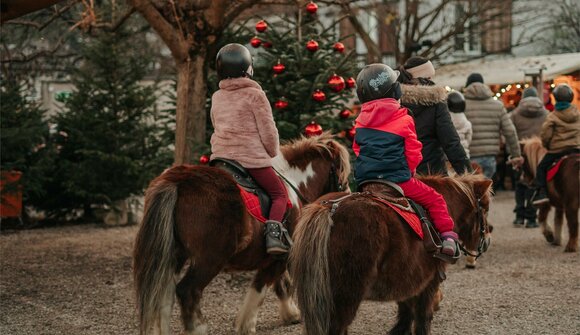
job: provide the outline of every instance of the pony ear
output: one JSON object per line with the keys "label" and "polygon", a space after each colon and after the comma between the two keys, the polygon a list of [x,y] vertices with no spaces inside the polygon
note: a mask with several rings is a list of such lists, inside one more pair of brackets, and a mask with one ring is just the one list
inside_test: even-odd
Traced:
{"label": "pony ear", "polygon": [[490,179],[485,179],[481,180],[478,180],[473,183],[474,192],[477,198],[481,198],[486,194],[491,191],[491,187],[493,183],[494,182]]}

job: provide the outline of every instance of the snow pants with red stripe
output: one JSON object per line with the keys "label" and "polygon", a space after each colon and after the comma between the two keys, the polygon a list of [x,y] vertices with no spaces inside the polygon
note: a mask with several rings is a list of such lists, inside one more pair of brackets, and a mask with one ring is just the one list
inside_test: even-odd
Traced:
{"label": "snow pants with red stripe", "polygon": [[427,210],[436,230],[441,234],[448,232],[453,230],[454,223],[449,214],[446,203],[442,195],[429,186],[417,179],[413,177],[407,181],[399,183],[398,184],[403,190],[405,196],[411,199],[423,207]]}

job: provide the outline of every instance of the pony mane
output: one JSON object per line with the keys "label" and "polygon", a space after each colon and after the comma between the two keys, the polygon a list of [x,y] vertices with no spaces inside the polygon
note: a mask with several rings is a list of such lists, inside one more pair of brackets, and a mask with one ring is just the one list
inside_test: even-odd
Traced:
{"label": "pony mane", "polygon": [[339,161],[340,166],[337,166],[337,174],[340,181],[343,182],[347,181],[351,172],[349,151],[341,144],[335,140],[333,135],[329,132],[325,132],[318,136],[306,137],[302,136],[299,138],[285,143],[281,147],[282,154],[289,164],[294,165],[300,165],[300,161],[304,162],[308,158],[313,159],[316,157],[327,155],[334,159]]}
{"label": "pony mane", "polygon": [[521,140],[520,143],[522,146],[522,152],[525,158],[533,176],[536,176],[537,167],[540,161],[546,153],[547,151],[543,146],[540,138],[536,136],[527,139]]}
{"label": "pony mane", "polygon": [[[430,175],[420,176],[420,180],[435,183],[441,183],[447,182],[454,188],[461,193],[463,193],[469,200],[472,206],[477,207],[477,198],[474,191],[473,186],[476,182],[486,180],[485,176],[478,174],[467,174],[450,176],[436,175]],[[486,197],[491,197],[492,193],[492,189],[490,187],[483,196]]]}

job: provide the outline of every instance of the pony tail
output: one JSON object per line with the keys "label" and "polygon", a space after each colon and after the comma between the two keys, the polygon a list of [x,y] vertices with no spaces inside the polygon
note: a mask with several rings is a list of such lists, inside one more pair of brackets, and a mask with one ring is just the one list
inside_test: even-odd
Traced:
{"label": "pony tail", "polygon": [[177,261],[175,257],[174,212],[177,200],[177,185],[163,179],[163,175],[153,182],[147,191],[145,202],[144,216],[141,227],[137,235],[133,257],[133,272],[140,327],[140,334],[146,334],[161,311],[163,302],[173,298],[175,291],[174,277],[177,266]]}
{"label": "pony tail", "polygon": [[330,316],[333,310],[333,300],[329,272],[328,247],[333,222],[327,208],[317,204],[306,206],[298,222],[293,236],[294,244],[289,257],[289,268],[294,284],[294,292],[299,308],[302,312],[306,334],[311,335],[329,335],[330,323]]}

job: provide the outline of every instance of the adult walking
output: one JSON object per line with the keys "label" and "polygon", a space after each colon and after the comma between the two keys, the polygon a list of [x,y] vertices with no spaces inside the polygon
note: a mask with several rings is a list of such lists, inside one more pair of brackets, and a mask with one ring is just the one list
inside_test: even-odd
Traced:
{"label": "adult walking", "polygon": [[461,144],[460,139],[451,119],[447,105],[447,92],[444,87],[436,86],[431,79],[435,73],[432,63],[427,59],[420,57],[411,57],[404,65],[399,68],[400,74],[398,81],[402,83],[402,90],[401,105],[409,109],[413,116],[418,137],[423,146],[422,151],[423,160],[416,169],[419,174],[447,174],[446,156],[456,173],[461,174],[472,170],[469,160]]}
{"label": "adult walking", "polygon": [[482,167],[484,175],[488,178],[492,179],[497,169],[496,164],[496,157],[500,150],[500,136],[504,135],[511,158],[510,163],[517,169],[523,162],[523,158],[521,157],[517,134],[514,126],[502,103],[493,99],[493,93],[484,82],[483,76],[478,73],[473,73],[468,76],[464,90],[464,94],[466,101],[466,108],[465,113],[468,119],[472,123],[473,133],[472,141],[469,149],[471,160],[477,163]]}
{"label": "adult walking", "polygon": [[[542,125],[544,122],[548,113],[538,95],[537,90],[533,87],[528,87],[523,92],[522,98],[517,107],[510,115],[519,139],[524,139],[540,135]],[[536,208],[531,204],[534,189],[524,181],[521,171],[516,172],[515,196],[516,204],[514,210],[516,217],[513,223],[517,227],[521,227],[525,225],[526,228],[534,228],[539,226],[536,220]]]}

